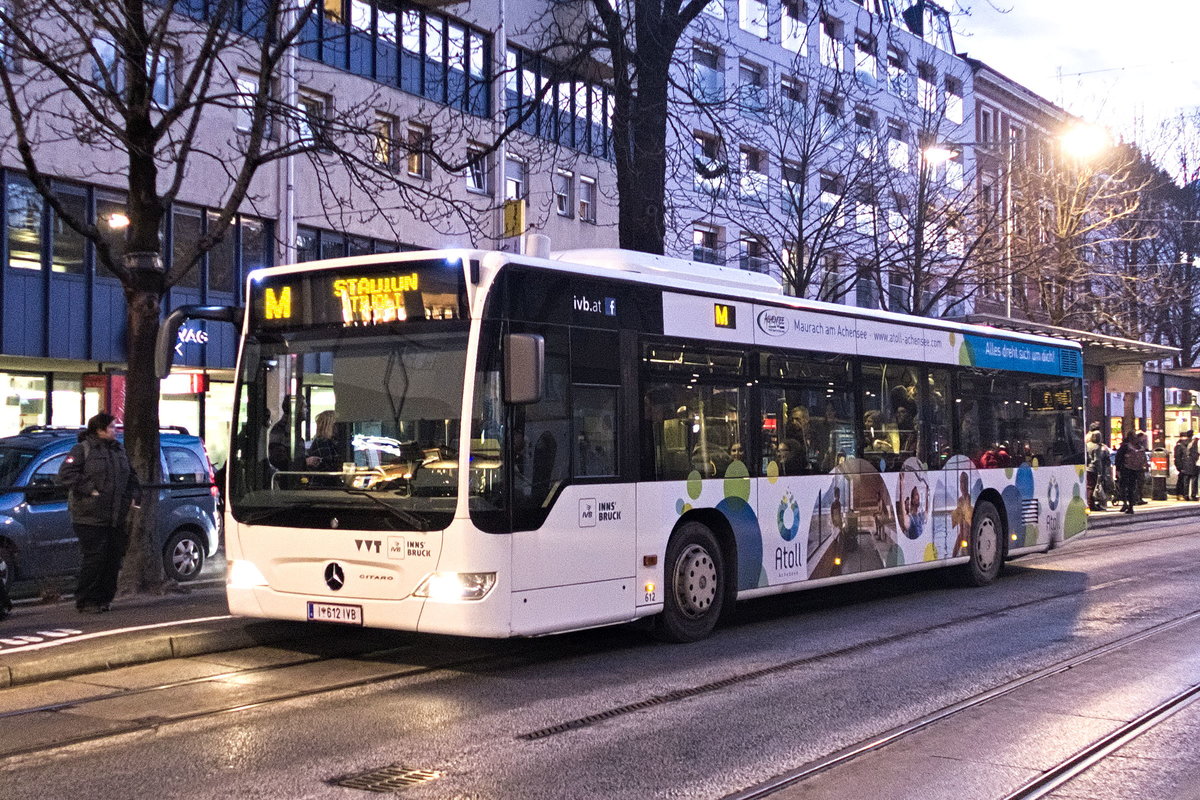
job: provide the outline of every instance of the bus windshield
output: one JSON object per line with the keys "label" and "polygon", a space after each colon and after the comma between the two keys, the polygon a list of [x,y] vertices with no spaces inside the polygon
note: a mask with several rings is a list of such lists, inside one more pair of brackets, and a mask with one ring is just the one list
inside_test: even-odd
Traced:
{"label": "bus windshield", "polygon": [[458,481],[458,446],[467,342],[467,323],[451,320],[419,331],[360,329],[266,333],[247,339],[243,355],[229,499],[235,518],[244,523],[323,529],[426,530],[445,528],[454,514]]}

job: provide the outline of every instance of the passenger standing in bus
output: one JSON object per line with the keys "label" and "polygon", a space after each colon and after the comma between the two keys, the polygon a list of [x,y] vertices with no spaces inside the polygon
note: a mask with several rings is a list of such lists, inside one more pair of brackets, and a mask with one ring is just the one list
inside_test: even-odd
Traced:
{"label": "passenger standing in bus", "polygon": [[780,475],[797,475],[806,474],[802,445],[795,439],[787,438],[778,445],[776,458]]}
{"label": "passenger standing in bus", "polygon": [[303,444],[296,429],[298,422],[304,420],[307,415],[307,409],[302,397],[287,394],[283,399],[281,405],[281,416],[271,427],[268,434],[268,461],[276,471],[289,471],[297,469],[303,462]]}

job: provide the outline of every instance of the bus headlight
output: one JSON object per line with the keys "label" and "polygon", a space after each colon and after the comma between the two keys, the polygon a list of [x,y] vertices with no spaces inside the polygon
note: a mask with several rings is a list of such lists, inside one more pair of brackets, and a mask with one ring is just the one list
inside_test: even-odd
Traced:
{"label": "bus headlight", "polygon": [[414,596],[441,602],[464,601],[474,601],[483,599],[496,583],[496,572],[468,573],[435,572],[425,578],[414,592]]}
{"label": "bus headlight", "polygon": [[229,560],[227,567],[227,584],[232,588],[242,589],[268,585],[268,581],[254,563],[246,560]]}

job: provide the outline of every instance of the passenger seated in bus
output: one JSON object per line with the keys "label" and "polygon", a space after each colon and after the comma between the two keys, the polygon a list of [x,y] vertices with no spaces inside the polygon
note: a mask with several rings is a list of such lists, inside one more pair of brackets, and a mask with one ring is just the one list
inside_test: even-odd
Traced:
{"label": "passenger seated in bus", "polygon": [[863,434],[864,445],[863,449],[866,454],[893,453],[893,448],[884,428],[881,411],[875,410],[870,410],[864,413]]}
{"label": "passenger seated in bus", "polygon": [[778,446],[776,454],[776,461],[781,475],[799,475],[808,473],[803,456],[803,447],[796,439],[786,438]]}
{"label": "passenger seated in bus", "polygon": [[315,434],[308,448],[305,463],[309,469],[325,472],[341,471],[345,449],[335,434],[336,412],[328,409],[318,414],[315,419]]}
{"label": "passenger seated in bus", "polygon": [[735,442],[730,445],[729,452],[731,461],[740,461],[745,463],[746,455],[744,445],[740,442]]}

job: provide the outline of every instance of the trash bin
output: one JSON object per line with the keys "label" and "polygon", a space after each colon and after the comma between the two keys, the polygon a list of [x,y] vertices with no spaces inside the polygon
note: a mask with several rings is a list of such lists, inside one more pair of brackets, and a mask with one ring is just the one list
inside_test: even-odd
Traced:
{"label": "trash bin", "polygon": [[1169,469],[1168,455],[1165,447],[1156,447],[1152,452],[1150,462],[1150,476],[1152,484],[1152,500],[1167,500],[1167,494],[1166,486]]}

